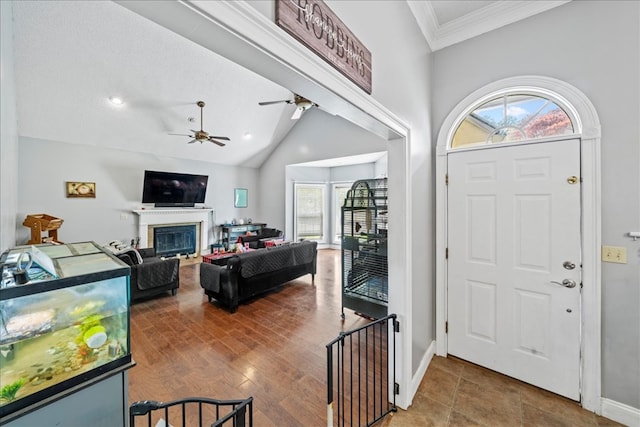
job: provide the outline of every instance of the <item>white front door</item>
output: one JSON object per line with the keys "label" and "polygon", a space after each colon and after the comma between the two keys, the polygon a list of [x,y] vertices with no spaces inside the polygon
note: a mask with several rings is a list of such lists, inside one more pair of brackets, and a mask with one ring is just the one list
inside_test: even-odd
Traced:
{"label": "white front door", "polygon": [[454,152],[448,154],[448,353],[575,400],[580,398],[581,253],[580,228],[580,144],[578,140],[560,141]]}

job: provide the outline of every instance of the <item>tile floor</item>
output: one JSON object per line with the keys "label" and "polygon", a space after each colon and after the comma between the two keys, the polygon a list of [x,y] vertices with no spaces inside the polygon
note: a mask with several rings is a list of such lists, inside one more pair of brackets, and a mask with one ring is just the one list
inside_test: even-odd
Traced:
{"label": "tile floor", "polygon": [[498,426],[542,426],[546,427],[565,426],[619,426],[622,425],[583,409],[577,403],[500,374],[452,357],[446,358],[435,356],[432,361],[414,399],[412,406],[406,411],[400,409],[382,423],[384,427],[472,426],[500,427]]}

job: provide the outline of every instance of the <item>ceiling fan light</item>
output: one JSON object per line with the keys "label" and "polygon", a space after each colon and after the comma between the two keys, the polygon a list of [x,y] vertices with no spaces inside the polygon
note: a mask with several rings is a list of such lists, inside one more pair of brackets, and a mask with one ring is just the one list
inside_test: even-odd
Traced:
{"label": "ceiling fan light", "polygon": [[[200,109],[200,130],[190,129],[193,135],[183,135],[193,138],[192,140],[188,142],[190,144],[199,141],[202,145],[205,141],[212,142],[217,145],[221,146],[225,146],[225,144],[217,140],[219,139],[229,141],[231,140],[225,136],[210,136],[208,132],[204,131],[203,126],[203,109],[206,104],[202,101],[198,101],[197,104]],[[194,118],[189,117],[187,121],[191,122],[196,120]],[[172,134],[175,135],[180,135],[178,134]]]}
{"label": "ceiling fan light", "polygon": [[300,118],[305,109],[299,106],[297,106],[291,118],[292,120],[296,120]]}

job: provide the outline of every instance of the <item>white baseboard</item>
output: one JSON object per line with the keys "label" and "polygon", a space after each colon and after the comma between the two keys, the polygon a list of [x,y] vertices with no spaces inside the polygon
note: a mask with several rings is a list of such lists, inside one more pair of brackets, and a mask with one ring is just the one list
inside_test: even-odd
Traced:
{"label": "white baseboard", "polygon": [[640,409],[629,406],[606,398],[601,398],[601,410],[602,416],[610,419],[630,427],[640,427]]}
{"label": "white baseboard", "polygon": [[410,406],[430,363],[432,359],[435,354],[435,341],[436,340],[432,341],[424,355],[416,372],[414,376],[412,377],[411,388],[409,396],[409,402],[407,406]]}

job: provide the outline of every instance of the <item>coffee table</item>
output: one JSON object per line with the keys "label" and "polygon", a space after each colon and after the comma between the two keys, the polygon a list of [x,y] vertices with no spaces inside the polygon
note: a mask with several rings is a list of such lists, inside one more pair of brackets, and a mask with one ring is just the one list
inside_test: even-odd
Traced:
{"label": "coffee table", "polygon": [[[233,256],[238,254],[234,252],[226,252],[224,253],[213,254],[203,255],[202,258],[203,262],[222,266],[226,266],[229,258]],[[254,251],[254,249],[245,249],[246,252],[250,252]]]}
{"label": "coffee table", "polygon": [[227,264],[228,259],[237,254],[232,252],[226,252],[228,253],[216,254],[210,254],[202,256],[202,261],[207,263],[212,264],[223,266]]}

